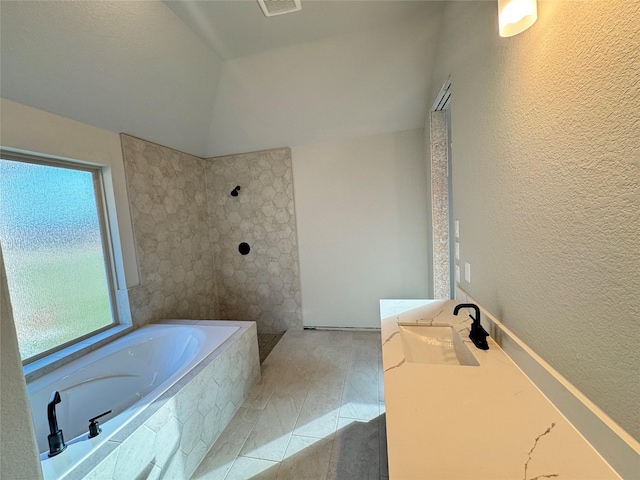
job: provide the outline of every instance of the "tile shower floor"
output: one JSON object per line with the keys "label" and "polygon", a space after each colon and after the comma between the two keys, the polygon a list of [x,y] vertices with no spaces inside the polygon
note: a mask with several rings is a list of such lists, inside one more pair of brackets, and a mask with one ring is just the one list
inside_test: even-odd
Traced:
{"label": "tile shower floor", "polygon": [[192,480],[305,479],[332,479],[351,480],[388,478],[380,333],[370,332],[313,331],[287,331],[262,365],[262,377],[193,475]]}
{"label": "tile shower floor", "polygon": [[259,333],[257,334],[258,340],[258,344],[260,364],[262,364],[285,333],[275,334]]}

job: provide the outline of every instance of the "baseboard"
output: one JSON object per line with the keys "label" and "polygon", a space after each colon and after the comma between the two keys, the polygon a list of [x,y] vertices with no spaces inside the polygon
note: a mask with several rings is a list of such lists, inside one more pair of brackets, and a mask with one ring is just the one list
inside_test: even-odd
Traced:
{"label": "baseboard", "polygon": [[379,332],[381,331],[380,327],[342,327],[320,326],[304,326],[303,329],[306,330],[329,331],[340,331],[361,332]]}

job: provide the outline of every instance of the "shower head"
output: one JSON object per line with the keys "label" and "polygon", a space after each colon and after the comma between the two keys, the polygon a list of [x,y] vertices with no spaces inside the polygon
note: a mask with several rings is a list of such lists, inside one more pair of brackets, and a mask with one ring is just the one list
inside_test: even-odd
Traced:
{"label": "shower head", "polygon": [[240,186],[236,186],[230,193],[231,196],[236,197],[238,196],[238,192],[241,188]]}

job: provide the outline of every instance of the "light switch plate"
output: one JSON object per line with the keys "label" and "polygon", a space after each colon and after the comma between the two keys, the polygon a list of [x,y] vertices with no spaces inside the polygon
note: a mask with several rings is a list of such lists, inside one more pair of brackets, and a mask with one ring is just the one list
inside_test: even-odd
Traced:
{"label": "light switch plate", "polygon": [[467,262],[465,262],[465,272],[464,277],[465,275],[465,281],[469,282],[470,284],[470,264]]}

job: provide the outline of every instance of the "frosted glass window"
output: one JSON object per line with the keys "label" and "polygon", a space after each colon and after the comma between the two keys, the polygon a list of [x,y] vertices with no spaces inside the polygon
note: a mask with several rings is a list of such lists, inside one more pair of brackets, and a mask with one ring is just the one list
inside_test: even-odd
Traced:
{"label": "frosted glass window", "polygon": [[9,291],[22,360],[33,359],[114,324],[108,263],[105,258],[100,197],[98,170],[26,162],[6,158],[6,154],[0,161],[0,240],[3,251]]}

